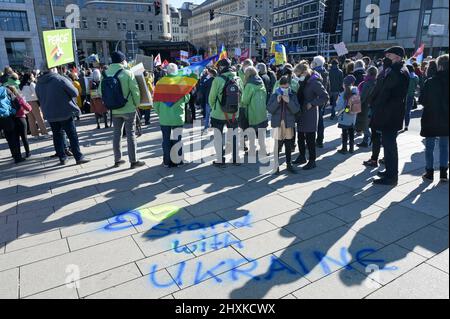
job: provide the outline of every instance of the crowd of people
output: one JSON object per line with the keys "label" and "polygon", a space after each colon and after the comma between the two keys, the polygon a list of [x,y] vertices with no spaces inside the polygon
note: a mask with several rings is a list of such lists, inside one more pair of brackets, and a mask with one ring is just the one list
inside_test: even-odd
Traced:
{"label": "crowd of people", "polygon": [[[305,60],[276,66],[248,59],[239,64],[235,60],[223,59],[205,69],[193,91],[170,105],[156,100],[152,106],[142,106],[139,87],[134,74],[130,71],[124,53],[114,51],[111,56],[112,64],[105,66],[98,63],[79,70],[62,67],[49,69],[44,66],[40,72],[17,73],[8,66],[0,77],[0,128],[4,133],[15,163],[19,163],[32,155],[27,138],[28,134],[37,139],[50,137],[43,119],[50,125],[56,154],[62,166],[66,164],[68,156],[73,156],[78,164],[88,163],[79,146],[76,123],[82,113],[94,113],[98,130],[103,119],[105,128],[113,127],[114,168],[127,163],[122,157],[121,139],[126,136],[129,162],[132,169],[146,164],[138,159],[136,138],[141,134],[140,126],[143,116],[145,125],[150,125],[150,116],[152,109],[158,116],[162,136],[163,164],[167,169],[183,165],[182,147],[173,157],[173,149],[182,139],[182,128],[197,118],[197,104],[201,110],[205,131],[214,130],[216,159],[214,166],[225,168],[226,145],[223,141],[224,128],[243,131],[254,130],[256,137],[244,140],[244,150],[248,153],[256,152],[257,138],[260,156],[268,156],[272,150],[266,150],[266,130],[271,126],[276,147],[273,151],[278,162],[278,154],[284,149],[288,173],[296,174],[299,164],[304,171],[316,168],[317,150],[324,147],[325,135],[324,117],[329,113],[331,118],[341,130],[342,147],[337,152],[343,155],[353,154],[357,148],[372,148],[372,157],[362,165],[373,168],[384,165],[385,169],[379,171],[375,184],[397,185],[399,170],[397,138],[400,132],[409,130],[412,110],[422,105],[421,135],[425,138],[426,171],[422,178],[431,182],[434,178],[434,150],[437,138],[440,146],[440,179],[447,182],[449,129],[448,114],[448,54],[419,64],[413,59],[406,60],[405,50],[399,46],[385,50],[383,59],[372,60],[368,58],[325,61],[325,57],[317,56],[311,61]],[[171,63],[164,68],[158,66],[153,72],[145,71],[144,76],[149,91],[152,95],[156,85],[162,78],[178,77],[180,66]],[[238,156],[238,135],[232,135],[232,165],[241,165]],[[21,152],[21,140],[25,150],[25,158]],[[279,164],[272,173],[279,174]],[[384,159],[379,157],[383,147]],[[293,158],[298,146],[298,157]],[[360,135],[361,142],[355,142]]]}

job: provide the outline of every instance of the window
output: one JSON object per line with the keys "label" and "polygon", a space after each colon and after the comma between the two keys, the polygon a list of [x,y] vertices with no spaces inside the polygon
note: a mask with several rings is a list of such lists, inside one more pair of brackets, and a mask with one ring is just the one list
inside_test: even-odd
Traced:
{"label": "window", "polygon": [[28,23],[27,14],[25,11],[0,10],[0,31],[29,31],[29,27]]}
{"label": "window", "polygon": [[41,15],[40,18],[40,23],[42,28],[48,28],[49,26],[48,17],[45,15]]}
{"label": "window", "polygon": [[351,38],[352,36],[352,42],[358,42],[359,28],[359,19],[358,21],[354,21],[352,25],[352,33]]}
{"label": "window", "polygon": [[0,2],[11,3],[23,3],[26,1],[22,0],[0,0]]}
{"label": "window", "polygon": [[389,20],[388,38],[391,39],[396,38],[397,32],[398,16],[391,16]]}
{"label": "window", "polygon": [[108,22],[107,18],[97,18],[97,27],[98,29],[102,29],[106,30],[108,27]]}
{"label": "window", "polygon": [[81,19],[81,23],[80,27],[83,29],[87,29],[88,28],[88,24],[87,19],[86,17],[82,17]]}
{"label": "window", "polygon": [[26,44],[24,41],[11,40],[6,40],[5,43],[6,50],[9,62],[11,66],[16,67],[21,67],[23,63],[24,56],[27,55],[27,51]]}
{"label": "window", "polygon": [[432,0],[426,0],[424,6],[424,11],[423,22],[422,24],[425,31],[428,30],[430,23],[431,25],[432,7]]}

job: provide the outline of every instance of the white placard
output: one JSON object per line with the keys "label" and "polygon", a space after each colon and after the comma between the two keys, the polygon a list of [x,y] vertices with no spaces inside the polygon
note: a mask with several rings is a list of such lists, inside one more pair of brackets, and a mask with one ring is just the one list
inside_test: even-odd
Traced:
{"label": "white placard", "polygon": [[348,54],[349,52],[346,47],[345,43],[343,42],[336,44],[333,45],[338,55],[338,56],[342,56]]}

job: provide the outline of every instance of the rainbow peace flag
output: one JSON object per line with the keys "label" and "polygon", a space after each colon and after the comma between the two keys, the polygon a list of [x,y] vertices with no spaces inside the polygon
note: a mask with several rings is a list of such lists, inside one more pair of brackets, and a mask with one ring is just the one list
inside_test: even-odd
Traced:
{"label": "rainbow peace flag", "polygon": [[163,77],[156,85],[154,95],[154,102],[162,102],[171,107],[186,95],[190,93],[196,85],[202,72],[211,62],[217,60],[217,55],[200,62],[192,64],[188,67],[181,69],[177,75]]}
{"label": "rainbow peace flag", "polygon": [[227,51],[224,45],[222,43],[221,51],[219,56],[219,60],[225,59],[229,58],[228,57]]}

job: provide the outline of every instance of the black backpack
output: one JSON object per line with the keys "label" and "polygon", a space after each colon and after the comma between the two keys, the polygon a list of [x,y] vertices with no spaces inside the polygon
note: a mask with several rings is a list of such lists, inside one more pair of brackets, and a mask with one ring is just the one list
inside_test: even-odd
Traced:
{"label": "black backpack", "polygon": [[222,97],[221,106],[223,113],[237,113],[239,109],[241,97],[242,92],[241,91],[238,82],[238,78],[236,77],[229,79],[225,77],[222,77],[226,82],[224,86]]}
{"label": "black backpack", "polygon": [[120,109],[125,106],[128,101],[128,98],[131,92],[129,92],[127,98],[123,97],[122,87],[120,81],[118,77],[123,70],[121,69],[115,73],[113,77],[108,77],[104,71],[103,74],[103,78],[101,87],[102,89],[102,99],[107,109],[112,110]]}

